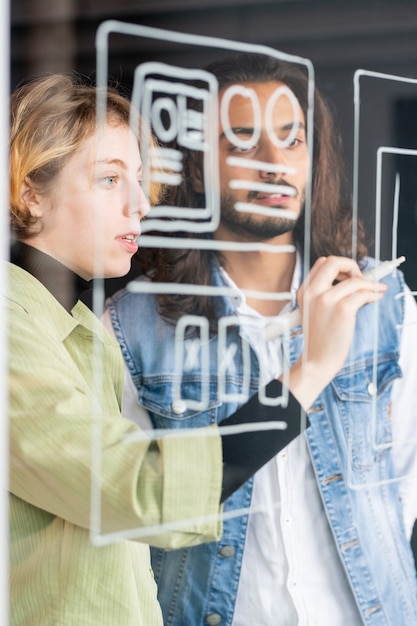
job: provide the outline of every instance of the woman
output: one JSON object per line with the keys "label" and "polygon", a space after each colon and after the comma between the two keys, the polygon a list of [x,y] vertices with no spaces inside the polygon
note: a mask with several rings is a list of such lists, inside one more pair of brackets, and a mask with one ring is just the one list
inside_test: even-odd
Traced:
{"label": "woman", "polygon": [[[104,123],[96,127],[96,90],[66,76],[48,76],[21,86],[12,96],[10,148],[10,211],[12,228],[16,240],[9,269],[7,312],[9,322],[10,430],[10,557],[11,625],[31,624],[154,626],[162,624],[146,543],[172,548],[219,539],[221,501],[240,484],[243,475],[233,467],[233,446],[225,444],[215,426],[186,437],[168,436],[153,442],[132,422],[123,418],[120,412],[124,368],[118,345],[80,298],[93,277],[114,277],[127,274],[140,232],[140,220],[150,209],[141,187],[142,164],[136,136],[129,124],[130,101],[109,89]],[[303,359],[291,369],[290,390],[306,409],[340,366],[347,354],[358,307],[381,298],[384,287],[362,280],[357,265],[347,259],[320,259],[312,270],[309,287],[299,295],[301,306],[307,298],[313,326]],[[253,419],[297,419],[301,407],[291,394],[288,409],[276,409],[254,416],[244,408],[233,417],[234,424]],[[279,434],[275,451],[288,442]],[[162,532],[155,527],[172,523],[175,527]],[[334,279],[347,278],[333,287]],[[123,538],[126,533],[140,541]]]}

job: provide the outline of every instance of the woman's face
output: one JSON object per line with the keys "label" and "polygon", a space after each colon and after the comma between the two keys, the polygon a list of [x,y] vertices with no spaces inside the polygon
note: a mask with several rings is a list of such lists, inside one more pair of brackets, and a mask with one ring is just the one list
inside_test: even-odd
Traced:
{"label": "woman's face", "polygon": [[127,125],[106,125],[102,131],[91,136],[66,164],[59,174],[51,191],[38,197],[37,209],[42,228],[40,233],[30,238],[27,242],[53,257],[86,280],[96,277],[115,277],[124,275],[129,271],[132,257],[138,248],[136,240],[140,233],[140,219],[149,211],[149,205],[141,187],[142,165],[136,137]]}

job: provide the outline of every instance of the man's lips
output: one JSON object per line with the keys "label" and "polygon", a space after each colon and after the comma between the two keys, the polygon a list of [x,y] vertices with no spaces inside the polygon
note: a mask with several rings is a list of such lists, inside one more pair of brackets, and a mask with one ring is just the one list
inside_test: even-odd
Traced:
{"label": "man's lips", "polygon": [[287,184],[279,184],[271,186],[271,191],[265,189],[259,190],[253,189],[248,192],[248,202],[253,202],[260,204],[271,206],[275,206],[283,202],[287,202],[291,198],[297,196],[297,192],[296,188]]}
{"label": "man's lips", "polygon": [[[297,219],[297,212],[293,211],[290,203],[291,199],[298,195],[297,189],[291,185],[285,184],[267,184],[262,184],[262,189],[255,185],[248,193],[246,202],[237,202],[235,205],[236,210],[245,212],[256,213],[278,217],[279,216],[289,219]],[[265,187],[269,188],[266,191]]]}
{"label": "man's lips", "polygon": [[287,204],[290,199],[296,196],[296,192],[295,188],[287,186],[280,186],[280,188],[269,193],[264,191],[258,192],[252,191],[248,193],[248,202],[270,207],[279,207]]}
{"label": "man's lips", "polygon": [[252,201],[258,204],[269,206],[279,206],[285,203],[289,200],[291,196],[287,195],[274,193],[275,194],[256,194]]}

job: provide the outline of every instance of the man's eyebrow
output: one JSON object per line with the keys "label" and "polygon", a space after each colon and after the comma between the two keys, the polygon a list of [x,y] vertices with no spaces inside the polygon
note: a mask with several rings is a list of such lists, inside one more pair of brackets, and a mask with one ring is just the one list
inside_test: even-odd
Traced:
{"label": "man's eyebrow", "polygon": [[[249,136],[254,134],[254,128],[252,127],[231,127],[230,130],[236,135],[249,135]],[[225,132],[223,131],[220,136],[220,138],[224,137],[225,136]]]}
{"label": "man's eyebrow", "polygon": [[[279,127],[278,130],[288,132],[292,131],[295,127],[305,131],[305,125],[300,121],[298,122],[290,122]],[[246,135],[250,136],[253,135],[255,130],[254,127],[231,127],[230,130],[236,135]],[[222,139],[226,137],[225,130],[220,135],[219,139]]]}

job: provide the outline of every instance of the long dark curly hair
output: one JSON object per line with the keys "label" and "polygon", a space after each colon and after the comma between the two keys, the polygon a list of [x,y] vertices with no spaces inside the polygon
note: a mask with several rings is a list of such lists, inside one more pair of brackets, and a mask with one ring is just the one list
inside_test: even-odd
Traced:
{"label": "long dark curly hair", "polygon": [[[352,210],[345,177],[340,134],[335,128],[333,117],[325,100],[316,87],[314,94],[313,162],[312,175],[310,267],[319,256],[336,255],[350,256],[352,252]],[[307,121],[308,97],[308,75],[304,67],[268,56],[252,53],[245,53],[212,63],[204,69],[216,76],[220,88],[239,83],[262,83],[272,81],[281,82],[288,86],[296,97]],[[141,249],[141,257],[145,273],[155,282],[173,282],[204,285],[212,285],[212,265],[221,255],[211,250],[187,249]],[[210,321],[216,318],[216,298],[210,297],[162,294],[158,298],[161,315],[173,322],[186,313],[208,316]],[[204,206],[204,198],[194,192],[190,168],[190,162],[194,168],[198,155],[190,151],[184,151],[183,183],[166,202],[174,206]],[[357,238],[357,261],[361,259],[367,252],[363,227],[358,223],[356,232]],[[304,247],[304,220],[302,214],[293,232],[297,248],[302,252]],[[176,232],[167,236],[194,238],[193,234]]]}

